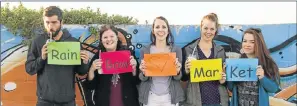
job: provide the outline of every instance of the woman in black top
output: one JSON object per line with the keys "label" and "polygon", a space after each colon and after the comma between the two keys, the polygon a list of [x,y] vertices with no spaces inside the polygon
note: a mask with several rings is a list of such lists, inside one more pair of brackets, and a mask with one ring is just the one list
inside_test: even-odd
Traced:
{"label": "woman in black top", "polygon": [[[130,57],[130,63],[133,67],[133,71],[129,73],[115,74],[101,74],[102,72],[102,67],[101,69],[102,62],[100,57],[99,59],[99,54],[95,54],[91,61],[91,65],[89,69],[88,78],[88,88],[90,89],[94,89],[95,91],[93,99],[94,103],[95,101],[95,106],[139,106],[138,97],[138,92],[136,86],[139,81],[137,74],[136,67],[137,63],[133,56]],[[117,35],[118,34],[116,28],[113,26],[105,25],[107,26],[102,26],[99,33],[100,33],[100,39],[99,50],[102,52],[110,52],[124,50],[130,50],[126,47],[121,45],[121,43]]]}

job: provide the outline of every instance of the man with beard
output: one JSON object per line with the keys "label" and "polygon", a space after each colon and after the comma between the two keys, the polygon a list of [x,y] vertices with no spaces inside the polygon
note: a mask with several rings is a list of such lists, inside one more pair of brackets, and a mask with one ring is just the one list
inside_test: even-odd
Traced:
{"label": "man with beard", "polygon": [[80,53],[82,61],[81,65],[53,65],[47,63],[47,53],[48,55],[47,47],[47,43],[52,41],[59,42],[78,42],[78,40],[72,37],[70,33],[66,29],[61,31],[62,23],[62,10],[55,6],[50,6],[45,9],[43,13],[44,26],[46,30],[46,33],[40,35],[33,39],[28,51],[27,60],[25,64],[27,74],[33,75],[37,74],[37,106],[75,106],[75,74],[83,75],[88,72],[88,63],[89,57],[87,51],[81,51]]}

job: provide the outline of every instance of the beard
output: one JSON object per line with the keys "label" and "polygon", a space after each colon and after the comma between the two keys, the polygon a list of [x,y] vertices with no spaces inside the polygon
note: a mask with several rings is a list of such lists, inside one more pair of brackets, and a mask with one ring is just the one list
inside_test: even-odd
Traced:
{"label": "beard", "polygon": [[51,33],[49,34],[53,34],[50,36],[55,37],[59,34],[59,33],[61,29],[61,24],[60,27],[55,31],[52,29],[50,29],[50,31]]}

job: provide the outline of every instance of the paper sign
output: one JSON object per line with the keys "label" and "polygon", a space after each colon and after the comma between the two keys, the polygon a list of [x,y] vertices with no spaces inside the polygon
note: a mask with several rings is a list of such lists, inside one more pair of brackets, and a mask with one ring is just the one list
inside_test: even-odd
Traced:
{"label": "paper sign", "polygon": [[144,54],[144,59],[146,67],[145,75],[148,76],[172,76],[177,75],[176,67],[175,63],[176,59],[176,53],[158,53],[154,54]]}
{"label": "paper sign", "polygon": [[256,68],[258,64],[258,59],[226,59],[226,80],[229,81],[257,81]]}
{"label": "paper sign", "polygon": [[102,70],[103,74],[114,74],[119,73],[117,74],[123,73],[132,72],[132,66],[130,64],[130,51],[126,50],[124,51],[108,52],[101,52],[100,58],[101,57],[103,63],[102,64]]}
{"label": "paper sign", "polygon": [[61,65],[79,65],[81,64],[80,51],[80,42],[49,42],[47,46],[48,50],[48,54],[47,61],[48,59],[48,64]]}
{"label": "paper sign", "polygon": [[221,79],[222,65],[222,60],[221,58],[219,59],[215,59],[197,60],[193,60],[191,61],[190,74],[191,82],[199,82],[206,81],[219,80]]}

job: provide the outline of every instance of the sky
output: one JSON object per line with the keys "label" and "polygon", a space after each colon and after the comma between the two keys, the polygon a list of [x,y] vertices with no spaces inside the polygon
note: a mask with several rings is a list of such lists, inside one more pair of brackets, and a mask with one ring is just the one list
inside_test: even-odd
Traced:
{"label": "sky", "polygon": [[[131,16],[138,19],[140,24],[145,24],[147,19],[148,24],[152,24],[155,17],[159,16],[163,16],[168,19],[170,25],[199,25],[202,18],[205,15],[212,12],[217,14],[219,19],[219,24],[253,24],[251,25],[260,24],[273,24],[292,23],[296,23],[296,2],[23,2],[24,6],[28,8],[35,9],[39,9],[41,6],[46,7],[51,5],[55,5],[60,7],[63,9],[68,9],[72,8],[77,9],[89,7],[95,10],[100,7],[101,13],[116,14],[127,16]],[[10,2],[10,7],[19,5],[19,2]],[[2,2],[1,6],[6,5],[4,4],[8,2]]]}

